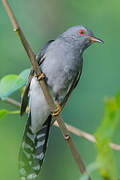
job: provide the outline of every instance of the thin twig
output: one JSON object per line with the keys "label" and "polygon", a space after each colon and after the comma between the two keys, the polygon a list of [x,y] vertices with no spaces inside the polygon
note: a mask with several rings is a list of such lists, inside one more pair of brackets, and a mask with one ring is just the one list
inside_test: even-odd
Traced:
{"label": "thin twig", "polygon": [[19,102],[13,99],[9,98],[5,98],[5,100],[4,101],[8,103],[16,106],[16,107],[20,107],[21,105]]}
{"label": "thin twig", "polygon": [[[85,139],[86,139],[91,142],[96,143],[96,140],[94,136],[88,133],[77,128],[66,123],[65,124],[66,126],[69,131],[70,132],[76,135],[84,138]],[[111,148],[117,151],[120,151],[120,145],[116,144],[115,144],[111,142],[110,145]],[[59,127],[56,121],[54,122],[54,126]]]}
{"label": "thin twig", "polygon": [[[12,24],[14,29],[17,33],[28,55],[31,63],[35,72],[37,77],[39,77],[41,73],[41,71],[36,60],[35,55],[30,47],[30,46],[25,37],[19,25],[18,24],[14,14],[11,9],[9,5],[7,0],[2,0],[2,2],[7,12]],[[69,134],[69,132],[66,127],[63,120],[59,117],[61,116],[57,116],[56,119],[58,123],[64,137],[68,145],[69,146],[75,160],[78,166],[81,173],[83,174],[87,171],[86,170],[85,166],[81,158],[79,153],[78,153],[74,144]],[[39,81],[41,88],[42,89],[47,102],[50,107],[51,112],[54,112],[56,108],[56,104],[55,106],[54,101],[50,94],[46,85],[44,79]],[[90,177],[89,180],[91,179]]]}
{"label": "thin twig", "polygon": [[[95,137],[91,134],[81,130],[77,128],[66,123],[65,124],[66,126],[69,131],[70,132],[78,136],[82,137],[87,140],[91,142],[96,143],[96,141]],[[21,104],[17,101],[11,98],[6,98],[4,101],[12,105],[20,108]],[[120,145],[116,144],[115,144],[111,142],[110,145],[110,146],[113,150],[120,151]],[[59,127],[58,123],[57,122],[56,120],[53,125],[57,127]],[[27,107],[27,111],[28,113],[28,109]]]}

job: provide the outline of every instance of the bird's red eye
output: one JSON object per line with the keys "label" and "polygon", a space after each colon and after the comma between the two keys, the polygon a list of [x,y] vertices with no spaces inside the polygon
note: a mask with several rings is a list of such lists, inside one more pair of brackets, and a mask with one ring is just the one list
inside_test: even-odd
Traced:
{"label": "bird's red eye", "polygon": [[83,29],[79,31],[79,33],[80,35],[84,35],[85,34],[85,30]]}

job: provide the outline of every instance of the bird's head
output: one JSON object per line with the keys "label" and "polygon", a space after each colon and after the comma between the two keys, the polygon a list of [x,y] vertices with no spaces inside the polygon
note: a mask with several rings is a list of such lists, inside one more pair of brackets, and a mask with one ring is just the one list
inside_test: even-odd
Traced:
{"label": "bird's head", "polygon": [[88,47],[93,43],[97,42],[99,43],[103,43],[103,41],[98,38],[95,37],[91,31],[82,25],[77,25],[79,26],[74,26],[66,30],[61,36],[63,38],[69,43],[71,43],[75,46],[79,47],[82,51]]}

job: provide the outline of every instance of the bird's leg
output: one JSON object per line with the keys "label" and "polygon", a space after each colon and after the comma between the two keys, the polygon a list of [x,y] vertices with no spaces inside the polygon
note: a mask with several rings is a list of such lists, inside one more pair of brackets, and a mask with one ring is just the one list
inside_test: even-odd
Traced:
{"label": "bird's leg", "polygon": [[56,101],[56,109],[52,114],[53,119],[54,118],[59,115],[61,111],[61,107],[58,101]]}
{"label": "bird's leg", "polygon": [[45,74],[43,72],[38,76],[37,77],[38,81],[43,80],[45,78]]}

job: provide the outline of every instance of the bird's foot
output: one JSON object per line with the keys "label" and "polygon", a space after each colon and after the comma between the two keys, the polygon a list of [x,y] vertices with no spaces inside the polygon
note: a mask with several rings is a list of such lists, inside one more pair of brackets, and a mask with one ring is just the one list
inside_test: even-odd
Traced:
{"label": "bird's foot", "polygon": [[43,72],[38,76],[37,77],[38,81],[43,80],[45,78],[45,74]]}
{"label": "bird's foot", "polygon": [[56,103],[56,109],[52,114],[53,119],[54,118],[59,115],[61,111],[61,107],[59,103],[58,102],[57,100]]}

